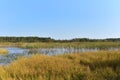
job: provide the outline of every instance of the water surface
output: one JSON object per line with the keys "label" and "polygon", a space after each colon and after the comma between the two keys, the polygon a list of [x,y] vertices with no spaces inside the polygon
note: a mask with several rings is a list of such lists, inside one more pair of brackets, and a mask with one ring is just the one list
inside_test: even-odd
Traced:
{"label": "water surface", "polygon": [[[19,57],[23,56],[27,56],[26,57],[31,55],[34,54],[38,54],[36,53],[40,54],[53,55],[63,54],[67,54],[70,53],[68,54],[72,53],[85,52],[95,52],[101,50],[97,48],[92,49],[82,48],[76,48],[78,49],[74,48],[46,48],[32,49],[26,49],[14,47],[7,47],[4,49],[6,49],[10,52],[8,54],[2,55],[0,57],[0,65],[5,65],[10,63],[15,60]],[[120,48],[110,48],[107,50],[120,50]]]}

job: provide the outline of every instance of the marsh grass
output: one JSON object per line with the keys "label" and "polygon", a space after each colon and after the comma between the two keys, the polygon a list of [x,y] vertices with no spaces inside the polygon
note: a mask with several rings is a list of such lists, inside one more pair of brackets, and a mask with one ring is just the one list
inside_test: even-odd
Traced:
{"label": "marsh grass", "polygon": [[10,52],[6,49],[1,48],[0,51],[0,55],[4,54],[8,54]]}
{"label": "marsh grass", "polygon": [[102,51],[98,52],[91,52],[68,54],[52,56],[45,55],[41,55],[37,54],[32,56],[28,58],[24,57],[20,58],[16,61],[15,61],[11,64],[7,66],[0,67],[0,80],[119,80],[120,78],[120,51]]}
{"label": "marsh grass", "polygon": [[22,48],[89,48],[87,49],[92,48],[98,48],[103,50],[111,48],[120,48],[119,45],[120,47],[120,42],[62,42],[64,43],[56,42],[51,42],[47,43],[43,42],[40,42],[36,43],[30,43],[20,44]]}
{"label": "marsh grass", "polygon": [[2,42],[4,43],[0,43],[0,47],[7,47],[5,46],[9,47],[7,46],[11,47],[10,46],[14,47],[29,48],[29,49],[33,48],[31,49],[36,48],[89,48],[87,49],[92,48],[98,48],[103,50],[111,48],[120,48],[120,42],[33,42],[29,43],[21,42],[11,43],[13,42],[9,43],[11,42]]}

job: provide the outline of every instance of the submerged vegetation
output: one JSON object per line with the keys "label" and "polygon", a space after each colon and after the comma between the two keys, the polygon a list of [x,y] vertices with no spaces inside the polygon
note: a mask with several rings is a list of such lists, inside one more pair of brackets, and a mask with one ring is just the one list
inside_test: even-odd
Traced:
{"label": "submerged vegetation", "polygon": [[102,51],[98,52],[94,52],[80,53],[68,54],[52,56],[45,55],[41,55],[37,54],[32,56],[28,58],[22,57],[24,58],[21,58],[16,61],[15,61],[11,64],[7,66],[0,67],[0,80],[119,80],[120,76],[120,51]]}
{"label": "submerged vegetation", "polygon": [[7,54],[9,51],[6,49],[1,48],[0,51],[0,55],[3,54]]}

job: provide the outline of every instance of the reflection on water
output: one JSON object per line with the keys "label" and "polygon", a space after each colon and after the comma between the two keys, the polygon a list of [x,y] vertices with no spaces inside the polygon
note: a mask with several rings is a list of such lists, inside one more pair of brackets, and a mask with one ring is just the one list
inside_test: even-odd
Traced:
{"label": "reflection on water", "polygon": [[[101,50],[97,48],[92,49],[78,48],[79,49],[73,48],[47,48],[33,49],[25,49],[14,47],[8,47],[6,48],[9,52],[9,54],[1,55],[0,58],[0,65],[5,65],[11,63],[12,61],[17,59],[18,57],[23,56],[29,56],[33,54],[39,53],[43,54],[52,55],[62,54],[67,53],[65,54],[70,53],[85,52],[95,52]],[[120,50],[120,48],[110,48],[107,50]]]}

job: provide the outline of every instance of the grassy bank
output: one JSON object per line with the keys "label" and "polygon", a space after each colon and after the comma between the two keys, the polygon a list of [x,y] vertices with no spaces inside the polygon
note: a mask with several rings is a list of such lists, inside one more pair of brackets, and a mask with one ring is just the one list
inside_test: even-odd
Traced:
{"label": "grassy bank", "polygon": [[111,47],[116,48],[120,48],[120,42],[61,42],[63,43],[57,42],[40,42],[26,43],[18,42],[14,43],[6,42],[2,42],[4,43],[0,43],[0,47],[6,47],[10,46],[14,47],[29,48],[72,48],[70,47],[75,48],[95,48],[104,49],[113,48]]}
{"label": "grassy bank", "polygon": [[78,54],[78,53],[73,54],[69,54],[56,56],[38,55],[34,55],[28,58],[21,58],[14,62],[10,65],[2,67],[0,67],[0,80],[119,80],[120,78],[120,51],[102,51],[98,52],[94,52],[82,53]]}
{"label": "grassy bank", "polygon": [[6,53],[10,52],[6,49],[1,48],[0,51],[0,55],[4,54],[8,54]]}

